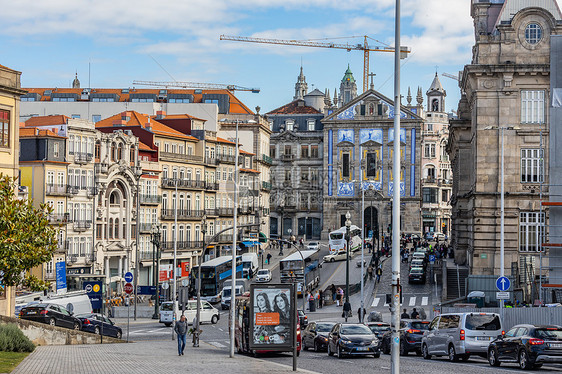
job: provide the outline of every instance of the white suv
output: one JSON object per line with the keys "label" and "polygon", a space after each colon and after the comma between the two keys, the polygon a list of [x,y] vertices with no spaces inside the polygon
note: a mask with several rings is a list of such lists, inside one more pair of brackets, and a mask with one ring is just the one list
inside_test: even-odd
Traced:
{"label": "white suv", "polygon": [[268,269],[259,269],[256,276],[256,282],[270,282],[272,279],[272,275],[270,270]]}

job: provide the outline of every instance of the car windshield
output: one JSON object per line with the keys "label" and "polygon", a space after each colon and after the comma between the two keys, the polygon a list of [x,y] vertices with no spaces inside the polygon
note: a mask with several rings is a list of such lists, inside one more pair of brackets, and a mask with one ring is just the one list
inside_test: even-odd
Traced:
{"label": "car windshield", "polygon": [[261,275],[266,275],[268,274],[268,270],[261,270],[256,274]]}
{"label": "car windshield", "polygon": [[421,268],[412,268],[410,271],[411,274],[421,274],[423,273],[423,269]]}
{"label": "car windshield", "polygon": [[368,325],[369,329],[373,332],[383,332],[389,330],[390,330],[390,326],[386,325]]}
{"label": "car windshield", "polygon": [[425,253],[423,252],[415,252],[413,255],[413,257],[419,257],[417,258],[424,257],[425,257]]}
{"label": "car windshield", "polygon": [[540,329],[536,329],[535,332],[535,336],[542,339],[547,340],[555,340],[559,341],[562,340],[562,329],[556,328],[542,328]]}
{"label": "car windshield", "polygon": [[330,234],[330,239],[336,240],[337,239],[342,239],[343,237],[343,233],[334,233]]}
{"label": "car windshield", "polygon": [[231,289],[223,289],[223,295],[221,296],[226,297],[230,297],[231,295]]}
{"label": "car windshield", "polygon": [[171,303],[165,303],[161,305],[160,309],[163,311],[173,311],[173,304]]}
{"label": "car windshield", "polygon": [[365,335],[372,334],[372,332],[367,326],[358,324],[356,325],[342,325],[341,332],[342,335]]}
{"label": "car windshield", "polygon": [[470,330],[488,330],[492,331],[501,329],[501,325],[500,320],[498,315],[492,314],[471,314],[466,317],[466,328]]}
{"label": "car windshield", "polygon": [[331,331],[331,330],[335,324],[336,323],[318,323],[316,324],[317,328],[317,332],[327,332]]}
{"label": "car windshield", "polygon": [[427,322],[413,322],[412,321],[411,326],[413,329],[422,330],[428,330],[430,322],[429,324],[428,320]]}

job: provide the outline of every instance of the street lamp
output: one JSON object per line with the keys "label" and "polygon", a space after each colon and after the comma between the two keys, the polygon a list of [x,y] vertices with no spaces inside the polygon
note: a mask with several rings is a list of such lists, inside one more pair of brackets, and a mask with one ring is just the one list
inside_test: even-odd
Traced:
{"label": "street lamp", "polygon": [[[206,250],[207,244],[205,236],[207,225],[206,218],[203,218],[202,223],[201,232],[203,239],[203,245],[201,255],[199,256],[198,263],[197,289],[197,298],[196,321],[195,326],[193,326],[193,335],[194,333],[193,346],[195,347],[199,347],[199,332],[200,318],[201,300],[200,302],[201,294],[201,266],[203,259]],[[235,290],[235,285],[233,281],[232,286],[232,290]]]}
{"label": "street lamp", "polygon": [[348,210],[345,216],[346,218],[345,224],[346,228],[346,244],[347,242],[346,249],[346,299],[343,308],[345,320],[347,322],[348,317],[351,310],[351,305],[349,299],[349,266],[350,244],[350,236],[351,220],[350,222],[351,215]]}
{"label": "street lamp", "polygon": [[160,227],[156,225],[153,225],[152,230],[151,237],[151,241],[153,244],[153,285],[155,288],[155,310],[152,319],[158,319],[159,301],[158,276],[158,266],[160,254],[159,255],[160,240],[161,236],[160,231]]}

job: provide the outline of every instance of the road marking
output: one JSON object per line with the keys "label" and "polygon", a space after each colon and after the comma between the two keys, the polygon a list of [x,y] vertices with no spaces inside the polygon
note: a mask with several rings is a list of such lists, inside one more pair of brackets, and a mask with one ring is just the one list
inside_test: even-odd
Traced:
{"label": "road marking", "polygon": [[217,328],[221,331],[223,332],[225,331],[221,328]]}
{"label": "road marking", "polygon": [[373,307],[377,307],[380,301],[380,299],[381,298],[378,297],[374,298],[371,306]]}
{"label": "road marking", "polygon": [[226,346],[218,342],[206,342],[209,344],[218,348],[226,348]]}
{"label": "road marking", "polygon": [[428,305],[428,297],[422,297],[422,301],[421,304],[422,306],[427,305]]}
{"label": "road marking", "polygon": [[414,306],[416,302],[416,297],[414,296],[415,297],[410,297],[409,304],[409,306]]}

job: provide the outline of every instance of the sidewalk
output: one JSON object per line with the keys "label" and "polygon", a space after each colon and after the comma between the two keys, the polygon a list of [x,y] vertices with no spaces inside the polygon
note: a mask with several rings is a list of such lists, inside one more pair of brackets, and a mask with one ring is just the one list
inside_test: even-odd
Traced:
{"label": "sidewalk", "polygon": [[[151,374],[158,373],[172,374],[177,373],[230,373],[235,374],[264,373],[272,374],[283,373],[293,373],[292,367],[248,356],[236,354],[232,359],[222,351],[202,341],[199,349],[192,348],[188,340],[184,356],[177,356],[177,342],[143,342],[124,344],[85,345],[63,346],[40,346],[31,354],[14,370],[11,374],[55,374],[78,373],[82,374],[119,373]],[[297,373],[315,373],[307,370],[298,370]]]}

